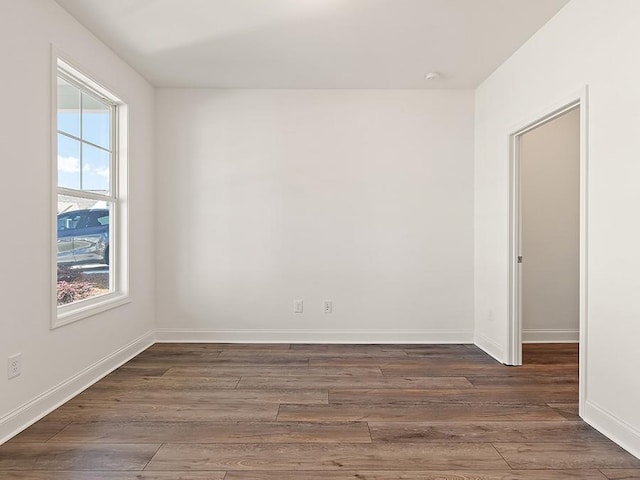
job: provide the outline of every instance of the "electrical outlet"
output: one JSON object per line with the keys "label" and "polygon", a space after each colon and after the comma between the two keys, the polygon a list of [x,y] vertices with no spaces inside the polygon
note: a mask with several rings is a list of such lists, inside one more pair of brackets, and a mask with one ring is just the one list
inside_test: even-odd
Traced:
{"label": "electrical outlet", "polygon": [[8,358],[8,379],[15,378],[21,374],[21,354],[19,353],[14,355],[13,355]]}
{"label": "electrical outlet", "polygon": [[303,301],[301,300],[294,300],[294,305],[293,309],[294,313],[303,313]]}
{"label": "electrical outlet", "polygon": [[332,301],[328,300],[324,300],[326,301],[323,301],[323,313],[327,314],[332,313]]}

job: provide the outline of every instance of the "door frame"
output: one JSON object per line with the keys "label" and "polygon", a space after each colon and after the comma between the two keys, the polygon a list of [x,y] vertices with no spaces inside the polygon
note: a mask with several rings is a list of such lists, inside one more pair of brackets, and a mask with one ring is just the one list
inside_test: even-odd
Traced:
{"label": "door frame", "polygon": [[509,135],[509,285],[509,312],[507,337],[508,341],[506,364],[516,366],[522,364],[522,276],[521,265],[518,261],[518,256],[522,255],[521,192],[521,142],[522,136],[533,129],[558,117],[576,108],[580,108],[580,118],[579,177],[580,187],[579,214],[580,218],[579,263],[579,414],[583,417],[586,394],[586,372],[587,366],[586,357],[588,325],[587,279],[588,217],[587,213],[588,189],[588,87],[584,86],[575,92],[528,116],[525,121],[519,122]]}

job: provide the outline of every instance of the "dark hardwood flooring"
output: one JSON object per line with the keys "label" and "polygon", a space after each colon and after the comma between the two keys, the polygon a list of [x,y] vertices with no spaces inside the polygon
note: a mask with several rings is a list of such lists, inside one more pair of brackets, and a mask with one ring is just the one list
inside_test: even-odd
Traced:
{"label": "dark hardwood flooring", "polygon": [[578,377],[578,345],[525,345],[523,367],[505,367],[471,345],[408,345],[156,344],[28,429],[0,447],[0,479],[26,480],[90,479],[105,480],[285,480],[312,479],[335,480],[608,480],[640,479],[640,461],[585,424],[577,415]]}

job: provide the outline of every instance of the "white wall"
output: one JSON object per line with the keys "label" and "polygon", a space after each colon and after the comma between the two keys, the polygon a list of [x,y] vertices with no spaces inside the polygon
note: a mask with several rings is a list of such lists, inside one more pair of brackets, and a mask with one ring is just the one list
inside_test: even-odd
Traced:
{"label": "white wall", "polygon": [[[152,169],[154,142],[154,91],[152,87],[51,0],[0,0],[0,59],[4,68],[1,76],[3,113],[0,117],[0,144],[2,148],[2,173],[0,177],[0,211],[3,225],[0,240],[2,263],[0,278],[0,365],[4,366],[8,355],[21,351],[23,363],[21,376],[8,381],[4,368],[0,370],[0,442],[12,433],[100,373],[113,362],[95,364],[118,351],[115,361],[149,341],[152,337],[130,344],[153,330],[155,311],[154,284],[154,228],[153,207],[154,187]],[[51,266],[51,182],[52,166],[51,139],[51,43],[56,45],[90,74],[130,104],[130,190],[132,303],[54,330],[50,330]],[[130,350],[119,351],[129,344]]]}
{"label": "white wall", "polygon": [[[473,91],[371,91],[203,90],[159,89],[158,96],[158,276],[158,319],[160,339],[264,340],[281,341],[472,341],[473,305]],[[304,314],[292,314],[293,299],[304,299]],[[321,314],[322,300],[333,300],[334,313]]]}
{"label": "white wall", "polygon": [[521,137],[520,154],[522,221],[522,253],[524,260],[522,267],[522,341],[544,342],[578,341],[579,319],[580,171],[580,109],[575,109],[526,133]]}
{"label": "white wall", "polygon": [[637,139],[640,122],[640,66],[638,55],[640,44],[640,2],[633,0],[573,0],[477,89],[476,96],[475,160],[475,322],[477,342],[501,360],[505,359],[507,340],[508,269],[508,134],[537,112],[543,114],[546,106],[557,102],[585,84],[589,84],[588,123],[588,337],[585,347],[587,369],[585,418],[638,456],[640,452],[640,387],[638,372],[640,361],[640,304],[637,300],[640,289],[640,225],[639,206],[640,150]]}

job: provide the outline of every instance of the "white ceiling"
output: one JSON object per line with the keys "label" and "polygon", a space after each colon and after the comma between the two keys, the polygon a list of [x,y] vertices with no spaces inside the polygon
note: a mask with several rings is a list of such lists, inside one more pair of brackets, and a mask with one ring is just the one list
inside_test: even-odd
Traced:
{"label": "white ceiling", "polygon": [[[280,88],[474,88],[515,51],[569,0],[56,0],[68,11],[152,83],[162,87]],[[429,71],[442,72],[442,79],[428,82],[423,77]]]}

